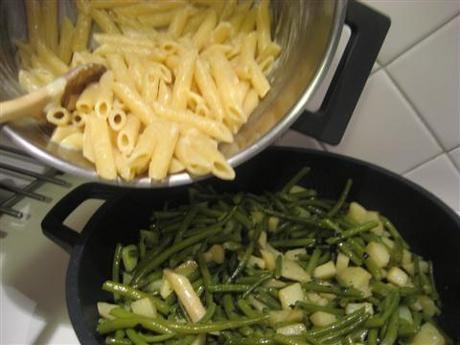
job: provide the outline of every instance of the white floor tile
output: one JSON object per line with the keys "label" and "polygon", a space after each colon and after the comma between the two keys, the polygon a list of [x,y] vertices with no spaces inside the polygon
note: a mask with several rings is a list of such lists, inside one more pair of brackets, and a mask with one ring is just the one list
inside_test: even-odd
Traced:
{"label": "white floor tile", "polygon": [[460,147],[457,148],[449,152],[450,159],[451,158],[454,162],[454,163],[459,170],[460,172]]}
{"label": "white floor tile", "polygon": [[390,17],[392,22],[384,44],[377,60],[384,65],[403,52],[413,44],[427,35],[441,25],[460,11],[460,3],[456,0],[425,0],[421,1],[417,0],[365,0],[364,3],[371,6]]}
{"label": "white floor tile", "polygon": [[293,130],[288,130],[283,136],[278,139],[275,143],[276,146],[284,146],[301,147],[315,149],[322,150],[322,148],[318,142],[314,139],[310,137]]}
{"label": "white floor tile", "polygon": [[460,209],[460,173],[455,168],[445,154],[443,154],[408,173],[404,176],[422,186],[437,196],[452,208],[456,210]]}
{"label": "white floor tile", "polygon": [[360,158],[377,164],[399,173],[407,171],[419,164],[441,153],[441,149],[413,110],[397,89],[383,70],[377,72],[370,77],[346,131],[341,143],[337,146],[325,146],[328,150]]}
{"label": "white floor tile", "polygon": [[458,17],[387,66],[387,70],[411,101],[432,130],[445,149],[448,150],[460,145],[460,105],[459,101],[460,87],[460,15]]}
{"label": "white floor tile", "polygon": [[376,62],[376,64],[375,62],[371,71],[371,74],[376,72],[377,71],[382,67]]}

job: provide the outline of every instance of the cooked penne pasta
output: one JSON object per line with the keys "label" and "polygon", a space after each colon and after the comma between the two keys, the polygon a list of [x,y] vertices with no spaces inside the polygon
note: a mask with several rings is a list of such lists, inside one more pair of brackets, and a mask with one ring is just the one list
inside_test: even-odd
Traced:
{"label": "cooked penne pasta", "polygon": [[157,142],[150,162],[148,174],[151,179],[158,180],[164,179],[167,175],[179,135],[179,129],[174,123],[161,121],[155,122],[156,138]]}
{"label": "cooked penne pasta", "polygon": [[135,116],[129,113],[126,118],[126,122],[124,127],[120,130],[117,136],[117,147],[119,151],[126,155],[131,154],[137,142],[138,136],[140,130],[141,124],[140,120]]}
{"label": "cooked penne pasta", "polygon": [[103,178],[111,180],[115,179],[117,176],[117,172],[115,164],[109,129],[106,120],[93,116],[87,118],[90,125],[90,135],[92,150],[94,154],[94,161],[97,173]]}
{"label": "cooked penne pasta", "polygon": [[104,65],[108,70],[98,81],[89,85],[64,108],[56,105],[49,105],[44,113],[48,122],[56,126],[50,140],[68,149],[81,151],[83,157],[94,165],[98,176],[112,180],[118,176],[128,181],[142,174],[154,181],[162,181],[170,175],[184,171],[193,175],[212,174],[222,179],[234,179],[235,172],[225,159],[223,150],[233,143],[235,136],[270,89],[268,74],[281,52],[281,47],[271,38],[270,0],[160,0],[75,0],[77,12],[74,21],[64,16],[58,29],[58,15],[61,2],[57,0],[27,0],[28,41],[16,43],[21,67],[18,74],[19,83],[25,90],[33,91],[53,81],[56,77],[81,64],[96,63]]}
{"label": "cooked penne pasta", "polygon": [[67,109],[60,106],[52,106],[46,113],[46,117],[47,121],[57,126],[62,126],[66,125],[70,122],[71,118],[71,114],[70,113]]}

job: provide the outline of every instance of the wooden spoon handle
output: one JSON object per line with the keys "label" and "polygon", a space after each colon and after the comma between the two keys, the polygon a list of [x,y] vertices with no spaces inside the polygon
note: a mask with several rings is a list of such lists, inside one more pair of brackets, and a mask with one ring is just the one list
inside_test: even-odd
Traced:
{"label": "wooden spoon handle", "polygon": [[22,118],[38,116],[42,114],[46,106],[54,100],[59,102],[66,84],[66,80],[62,77],[57,79],[50,84],[44,87],[25,95],[9,101],[0,102],[0,124]]}

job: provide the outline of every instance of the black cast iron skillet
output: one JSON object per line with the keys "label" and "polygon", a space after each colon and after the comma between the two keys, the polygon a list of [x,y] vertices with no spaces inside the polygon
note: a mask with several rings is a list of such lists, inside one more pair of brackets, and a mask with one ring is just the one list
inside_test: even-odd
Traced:
{"label": "black cast iron skillet", "polygon": [[[213,179],[202,183],[212,183],[219,191],[248,191],[256,193],[277,190],[296,172],[305,165],[311,167],[311,172],[301,184],[317,189],[321,195],[337,198],[347,178],[352,178],[354,183],[349,199],[358,201],[370,209],[378,210],[392,220],[415,252],[433,261],[436,281],[443,304],[443,313],[439,320],[440,325],[453,338],[460,340],[460,218],[446,205],[424,189],[405,179],[386,170],[365,162],[329,153],[302,149],[282,148],[270,148],[237,169],[237,179],[231,183]],[[152,209],[162,207],[164,202],[175,203],[187,202],[186,187],[154,190],[123,190],[96,184],[85,184],[75,189],[58,203],[47,215],[41,224],[44,234],[69,252],[71,256],[67,274],[66,291],[68,311],[77,336],[82,344],[103,344],[103,339],[95,333],[97,318],[96,301],[110,300],[111,295],[100,290],[104,280],[110,279],[113,254],[116,242],[128,243],[137,240],[138,229],[147,225]],[[65,219],[81,202],[91,198],[103,199],[107,202],[97,211],[80,235],[62,224]]]}

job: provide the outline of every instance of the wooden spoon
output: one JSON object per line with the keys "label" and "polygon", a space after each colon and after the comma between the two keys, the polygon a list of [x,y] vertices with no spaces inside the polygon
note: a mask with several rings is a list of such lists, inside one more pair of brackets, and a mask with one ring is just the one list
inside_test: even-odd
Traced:
{"label": "wooden spoon", "polygon": [[51,103],[56,103],[68,108],[72,100],[82,92],[86,86],[99,80],[106,70],[106,66],[96,63],[91,63],[80,65],[70,70],[65,74],[44,87],[25,95],[9,101],[0,102],[0,124],[21,118],[41,115],[45,107]]}

